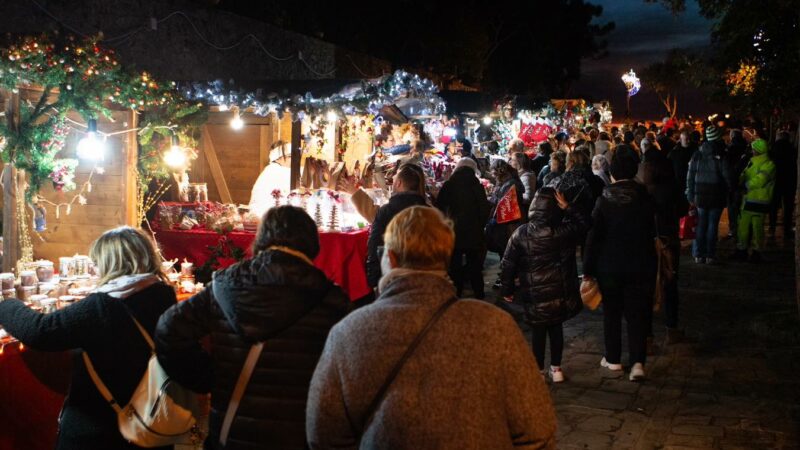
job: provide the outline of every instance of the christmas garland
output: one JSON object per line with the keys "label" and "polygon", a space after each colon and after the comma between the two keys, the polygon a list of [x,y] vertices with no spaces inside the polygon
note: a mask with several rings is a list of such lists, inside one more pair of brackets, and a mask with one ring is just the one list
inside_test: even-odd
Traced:
{"label": "christmas garland", "polygon": [[[5,144],[0,152],[2,159],[29,174],[29,187],[25,195],[29,199],[36,195],[46,181],[51,180],[57,188],[68,190],[76,188],[72,182],[77,160],[57,158],[68,132],[67,113],[74,110],[87,120],[103,116],[111,119],[111,104],[142,112],[139,134],[140,148],[138,167],[140,182],[147,183],[152,179],[165,179],[169,174],[161,163],[161,151],[169,142],[169,138],[175,133],[191,145],[193,135],[191,127],[204,121],[206,110],[203,104],[184,99],[176,89],[175,83],[161,83],[153,79],[146,73],[137,73],[122,67],[112,50],[99,47],[97,38],[80,39],[70,36],[22,37],[0,51],[0,88],[17,93],[20,87],[41,87],[42,92],[36,102],[20,102],[20,124],[15,127],[4,121],[0,125],[0,136]],[[160,135],[162,139],[153,139],[155,133]]]}

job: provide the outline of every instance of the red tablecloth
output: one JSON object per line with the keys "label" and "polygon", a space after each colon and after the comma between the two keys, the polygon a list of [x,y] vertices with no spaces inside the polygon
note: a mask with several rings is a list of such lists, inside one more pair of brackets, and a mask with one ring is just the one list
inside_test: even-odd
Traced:
{"label": "red tablecloth", "polygon": [[[370,294],[371,290],[367,283],[365,268],[367,251],[368,229],[350,232],[319,232],[320,253],[314,261],[315,265],[344,290],[353,301]],[[210,258],[211,252],[209,247],[217,247],[221,239],[228,239],[232,245],[247,251],[247,255],[250,256],[250,249],[256,234],[244,232],[233,232],[223,235],[207,230],[190,230],[186,231],[156,231],[156,238],[166,259],[187,259],[195,264],[195,268],[201,266]],[[232,264],[234,260],[230,258],[218,258],[222,268]]]}
{"label": "red tablecloth", "polygon": [[0,357],[0,450],[49,450],[54,448],[57,434],[57,420],[70,379],[71,353],[38,352],[28,349],[20,352],[18,343],[6,345]]}

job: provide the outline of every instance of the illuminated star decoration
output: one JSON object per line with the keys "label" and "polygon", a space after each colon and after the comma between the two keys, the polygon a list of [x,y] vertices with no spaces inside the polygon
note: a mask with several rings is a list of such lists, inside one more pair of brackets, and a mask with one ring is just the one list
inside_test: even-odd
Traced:
{"label": "illuminated star decoration", "polygon": [[632,97],[638,93],[641,87],[641,83],[640,80],[632,69],[630,71],[624,74],[621,78],[625,85],[628,93],[628,97]]}

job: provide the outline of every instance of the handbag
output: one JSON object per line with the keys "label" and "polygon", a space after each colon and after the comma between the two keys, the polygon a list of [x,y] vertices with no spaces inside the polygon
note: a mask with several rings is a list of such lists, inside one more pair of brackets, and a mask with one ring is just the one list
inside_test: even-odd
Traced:
{"label": "handbag", "polygon": [[680,219],[679,226],[679,239],[684,240],[694,239],[696,234],[697,220],[697,212],[696,208],[691,208],[688,212],[688,214]]}
{"label": "handbag", "polygon": [[450,307],[458,301],[458,297],[454,296],[442,305],[438,309],[415,338],[395,365],[369,404],[362,418],[358,441],[356,448],[360,448],[360,443],[364,433],[372,419],[375,412],[383,400],[389,388],[392,384],[407,361],[413,354],[428,333]]}
{"label": "handbag", "polygon": [[103,398],[107,401],[117,414],[119,431],[124,438],[135,445],[147,448],[181,444],[197,445],[203,441],[196,418],[200,416],[198,395],[171,380],[159,363],[155,353],[154,343],[145,329],[127,309],[126,311],[149,346],[151,353],[147,368],[127,405],[121,406],[114,399],[110,391],[100,378],[86,352],[82,356],[89,375]]}
{"label": "handbag", "polygon": [[590,310],[596,310],[600,305],[602,301],[602,295],[598,284],[596,280],[592,278],[588,278],[584,277],[580,286],[580,293],[583,304]]}

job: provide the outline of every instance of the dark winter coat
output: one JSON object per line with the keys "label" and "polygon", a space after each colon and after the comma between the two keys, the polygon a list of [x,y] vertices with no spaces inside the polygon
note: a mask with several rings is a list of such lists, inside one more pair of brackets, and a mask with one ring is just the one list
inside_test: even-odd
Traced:
{"label": "dark winter coat", "polygon": [[699,151],[694,154],[690,163],[687,178],[686,196],[688,201],[700,208],[725,208],[727,204],[728,193],[731,186],[730,169],[723,156],[724,149],[720,149],[721,141],[707,142],[702,144]]}
{"label": "dark winter coat", "polygon": [[[727,147],[725,157],[725,161],[729,167],[730,174],[730,178],[732,182],[730,187],[731,191],[735,191],[737,188],[739,178],[741,174],[746,166],[746,163],[743,163],[743,159],[747,157],[750,152],[749,149],[749,145],[743,137],[739,136],[735,136]],[[796,159],[792,163],[792,171],[796,174]]]}
{"label": "dark winter coat", "polygon": [[[225,450],[283,449],[302,449],[306,447],[304,424],[308,386],[330,329],[344,316],[350,302],[340,289],[327,279],[323,272],[295,256],[275,250],[268,250],[216,273],[209,289],[169,309],[157,324],[156,343],[160,362],[170,376],[187,387],[198,392],[211,392],[210,430],[205,449],[219,449],[219,433],[232,393],[252,344],[265,341],[264,348],[241,402],[231,428]],[[210,336],[210,354],[203,350],[199,341]]]}
{"label": "dark winter coat", "polygon": [[797,157],[798,151],[797,146],[787,139],[780,139],[775,141],[770,153],[771,158],[775,164],[776,170],[776,191],[792,193],[795,192],[797,185]]}
{"label": "dark winter coat", "polygon": [[656,258],[654,241],[655,235],[655,205],[645,187],[633,180],[623,180],[612,184],[605,188],[601,197],[597,200],[592,217],[592,227],[587,235],[583,268],[584,274],[594,277],[601,275],[619,275],[635,277],[641,277],[643,281],[656,274]]}
{"label": "dark winter coat", "polygon": [[659,235],[677,239],[679,231],[679,221],[688,211],[688,204],[678,185],[671,162],[667,159],[663,152],[656,149],[652,149],[644,153],[637,177],[637,181],[643,184],[654,201]]}
{"label": "dark winter coat", "polygon": [[698,149],[697,145],[691,141],[688,147],[684,147],[679,144],[673,147],[673,150],[669,152],[667,157],[671,162],[673,166],[673,170],[681,193],[686,193],[686,183],[689,165],[693,155]]}
{"label": "dark winter coat", "polygon": [[453,220],[455,233],[455,243],[454,248],[459,249],[471,250],[485,249],[484,227],[487,222],[491,206],[487,198],[485,190],[470,167],[462,167],[455,171],[442,187],[437,198],[436,205],[443,213]]}
{"label": "dark winter coat", "polygon": [[566,210],[563,220],[555,217],[562,214],[560,210],[554,211],[545,210],[542,200],[537,198],[531,206],[533,212],[529,223],[518,228],[510,239],[501,263],[502,292],[504,296],[510,296],[515,293],[515,279],[519,277],[520,285],[515,297],[525,305],[526,313],[526,320],[533,324],[553,325],[561,323],[576,315],[582,308],[575,253],[576,247],[588,228],[587,220],[577,207],[571,206]]}
{"label": "dark winter coat", "polygon": [[544,167],[548,165],[550,157],[549,155],[539,154],[531,160],[531,171],[537,178],[537,183],[539,182],[538,177]]}
{"label": "dark winter coat", "polygon": [[414,206],[427,206],[426,199],[417,192],[399,192],[391,196],[388,203],[380,207],[372,224],[368,241],[368,250],[366,264],[366,271],[369,287],[376,288],[381,277],[380,256],[378,253],[378,247],[384,246],[383,235],[390,221],[398,214],[405,209]]}
{"label": "dark winter coat", "polygon": [[[103,398],[89,376],[81,354],[86,351],[100,377],[119,404],[126,405],[144,375],[151,352],[146,342],[130,317],[129,311],[152,336],[160,315],[176,302],[175,291],[164,283],[158,283],[124,299],[117,299],[102,293],[92,294],[70,306],[48,314],[40,314],[27,307],[20,300],[10,299],[0,303],[0,322],[8,332],[30,348],[45,351],[59,351],[76,350],[73,363],[70,388],[62,410],[56,450],[131,450],[141,448],[128,443],[119,432],[116,413]],[[10,408],[14,405],[3,405]]]}
{"label": "dark winter coat", "polygon": [[[525,212],[521,209],[523,205],[523,197],[522,193],[524,189],[520,180],[518,177],[512,177],[496,188],[490,200],[492,207],[485,231],[487,246],[488,250],[500,254],[504,252],[509,238],[514,231],[524,222]],[[511,188],[512,186],[516,186],[517,201],[523,218],[502,224],[498,224],[496,218],[496,209],[499,202]]]}
{"label": "dark winter coat", "polygon": [[[556,420],[547,387],[537,373],[537,366],[529,347],[513,318],[493,305],[463,298],[453,304],[430,330],[404,365],[363,431],[362,448],[377,450],[477,449],[510,450],[517,448],[554,449]],[[373,303],[355,311],[334,327],[314,375],[309,395],[307,422],[307,432],[312,449],[356,449],[368,406],[400,358],[437,309],[456,294],[452,283],[442,276],[414,270],[395,278],[396,268],[384,284],[380,297]]]}

